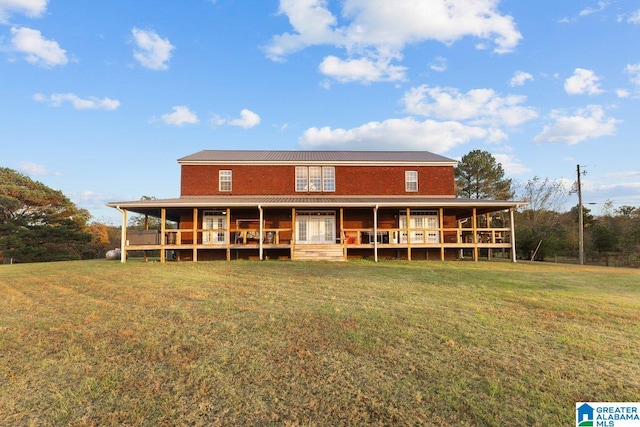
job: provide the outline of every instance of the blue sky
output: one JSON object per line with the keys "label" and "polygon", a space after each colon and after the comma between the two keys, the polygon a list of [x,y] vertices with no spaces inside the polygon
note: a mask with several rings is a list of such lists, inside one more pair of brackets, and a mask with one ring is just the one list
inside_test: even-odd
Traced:
{"label": "blue sky", "polygon": [[88,209],[97,221],[119,223],[118,212],[103,205],[109,201],[136,200],[144,195],[162,198],[179,196],[179,158],[204,149],[267,149],[426,150],[457,159],[475,148],[490,151],[517,183],[536,176],[573,183],[578,163],[587,172],[582,181],[585,202],[640,206],[640,5],[637,1],[477,0],[152,0],[0,0],[0,166],[12,168],[63,192],[80,207]]}

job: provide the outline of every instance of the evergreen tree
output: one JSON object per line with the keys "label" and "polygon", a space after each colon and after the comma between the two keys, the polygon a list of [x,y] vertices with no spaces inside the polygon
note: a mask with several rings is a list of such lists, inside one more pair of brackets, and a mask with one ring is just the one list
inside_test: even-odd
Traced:
{"label": "evergreen tree", "polygon": [[505,173],[503,168],[489,152],[481,150],[474,150],[463,156],[458,165],[454,168],[457,192],[458,197],[474,199],[486,199],[507,200],[512,199],[514,195],[514,191],[512,187],[512,180],[504,177]]}
{"label": "evergreen tree", "polygon": [[7,258],[11,258],[16,262],[26,262],[80,259],[85,245],[91,240],[91,235],[86,232],[87,222],[90,216],[88,211],[77,208],[64,194],[13,170],[8,168],[0,168],[0,252]]}

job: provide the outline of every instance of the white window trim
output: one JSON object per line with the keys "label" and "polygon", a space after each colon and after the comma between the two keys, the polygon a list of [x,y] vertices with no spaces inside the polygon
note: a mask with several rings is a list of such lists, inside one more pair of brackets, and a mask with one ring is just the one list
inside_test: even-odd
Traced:
{"label": "white window trim", "polygon": [[[232,190],[232,171],[227,169],[223,170],[219,170],[219,191],[222,192],[231,192]],[[228,182],[228,190],[227,188],[223,188],[223,184],[227,184]]]}
{"label": "white window trim", "polygon": [[[295,171],[295,192],[311,192],[315,193],[326,192],[335,192],[336,185],[335,172],[335,166],[296,166]],[[319,168],[319,177],[317,173]],[[333,184],[330,187],[329,183]],[[314,174],[311,173],[313,169]]]}
{"label": "white window trim", "polygon": [[[412,171],[405,171],[405,191],[408,192],[418,192],[418,172],[414,170],[410,170]],[[411,188],[410,189],[410,184],[415,184],[415,189]]]}

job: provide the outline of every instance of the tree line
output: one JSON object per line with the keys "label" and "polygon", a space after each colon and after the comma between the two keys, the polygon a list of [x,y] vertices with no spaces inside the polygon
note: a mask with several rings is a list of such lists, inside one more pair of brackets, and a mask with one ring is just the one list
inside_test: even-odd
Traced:
{"label": "tree line", "polygon": [[[108,250],[120,246],[120,228],[92,221],[88,211],[80,209],[63,194],[12,169],[0,167],[0,261],[31,262],[102,258]],[[506,200],[521,199],[529,204],[515,213],[517,254],[520,259],[548,260],[555,261],[576,260],[578,256],[578,206],[565,212],[564,207],[571,194],[560,182],[536,177],[518,185],[506,176],[502,165],[487,151],[473,150],[461,158],[455,169],[457,196],[462,198]],[[584,246],[587,262],[611,265],[640,267],[640,208],[626,205],[615,209],[610,201],[598,216],[593,215],[589,209],[583,207],[584,227]],[[150,227],[142,217],[133,216],[127,226],[137,228]],[[159,227],[159,220],[153,220],[150,228]]]}
{"label": "tree line", "polygon": [[[577,204],[567,211],[565,207],[569,198],[577,189],[568,189],[560,182],[545,178],[535,177],[523,183],[515,184],[512,179],[506,178],[503,168],[490,153],[480,150],[474,150],[462,157],[455,169],[457,194],[460,198],[510,200],[515,198],[528,202],[527,206],[516,211],[515,215],[516,231],[516,246],[518,258],[524,259],[558,261],[577,260],[579,253],[579,208]],[[584,249],[587,263],[621,266],[640,267],[640,207],[624,206],[614,209],[613,204],[610,200],[603,207],[599,215],[593,215],[590,209],[583,206],[584,230]]]}

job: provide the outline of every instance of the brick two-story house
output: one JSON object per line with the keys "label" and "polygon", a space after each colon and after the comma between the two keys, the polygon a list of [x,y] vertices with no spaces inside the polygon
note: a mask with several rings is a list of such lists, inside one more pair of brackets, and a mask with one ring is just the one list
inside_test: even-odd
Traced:
{"label": "brick two-story house", "polygon": [[[286,259],[324,259],[345,260],[351,258],[450,259],[466,256],[476,260],[499,250],[515,260],[515,249],[513,212],[523,202],[467,199],[455,198],[454,160],[423,151],[230,151],[205,150],[177,160],[181,166],[181,189],[179,198],[108,203],[122,212],[122,262],[126,260],[127,252],[137,250],[160,250],[161,261],[165,261],[168,253],[177,260]],[[161,230],[144,232],[125,229],[129,212],[161,218]],[[166,221],[175,222],[176,228],[165,227]]]}

